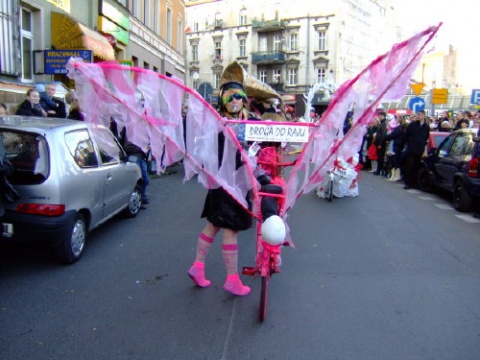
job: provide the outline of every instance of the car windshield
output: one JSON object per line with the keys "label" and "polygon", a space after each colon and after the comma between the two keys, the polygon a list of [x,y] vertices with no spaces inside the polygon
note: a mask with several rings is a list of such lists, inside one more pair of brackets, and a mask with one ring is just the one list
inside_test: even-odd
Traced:
{"label": "car windshield", "polygon": [[28,184],[35,184],[42,183],[48,177],[49,171],[49,159],[48,148],[44,137],[37,134],[26,132],[20,132],[2,129],[0,133],[6,153],[6,158],[12,165],[14,169],[13,174],[9,176],[10,183],[19,185]]}

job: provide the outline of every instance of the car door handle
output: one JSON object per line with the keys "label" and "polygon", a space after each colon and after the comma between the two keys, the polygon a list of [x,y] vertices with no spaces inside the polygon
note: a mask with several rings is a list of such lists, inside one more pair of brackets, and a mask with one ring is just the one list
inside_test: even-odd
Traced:
{"label": "car door handle", "polygon": [[112,174],[111,173],[107,173],[106,175],[106,179],[109,180],[113,179],[112,178]]}

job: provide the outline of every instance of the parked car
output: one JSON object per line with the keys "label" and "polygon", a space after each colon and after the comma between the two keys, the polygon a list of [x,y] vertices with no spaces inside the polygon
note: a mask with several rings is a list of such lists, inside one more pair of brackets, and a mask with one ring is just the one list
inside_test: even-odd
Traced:
{"label": "parked car", "polygon": [[438,148],[438,147],[441,143],[450,133],[450,132],[431,131],[429,135],[429,138],[427,142],[427,152],[429,152],[434,148]]}
{"label": "parked car", "polygon": [[120,212],[128,218],[135,218],[141,207],[141,192],[142,177],[135,158],[129,158],[109,129],[101,125],[88,127],[86,123],[72,120],[32,117],[8,116],[0,118],[0,137],[6,150],[7,158],[13,166],[13,173],[7,178],[21,197],[17,200],[5,203],[6,213],[0,220],[2,241],[16,242],[37,241],[47,243],[54,249],[60,260],[66,263],[76,262],[82,255],[88,233]]}
{"label": "parked car", "polygon": [[470,210],[474,202],[480,198],[480,179],[478,155],[477,129],[462,129],[451,133],[447,133],[447,136],[437,148],[432,148],[428,156],[422,162],[422,166],[418,173],[418,180],[419,188],[424,191],[431,191],[436,188],[440,188],[451,192],[453,196],[453,207],[459,211],[466,211]]}

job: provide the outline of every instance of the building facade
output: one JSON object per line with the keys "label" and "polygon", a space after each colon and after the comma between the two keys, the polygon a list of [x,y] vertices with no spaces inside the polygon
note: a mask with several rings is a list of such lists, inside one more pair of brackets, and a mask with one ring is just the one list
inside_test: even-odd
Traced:
{"label": "building facade", "polygon": [[141,67],[185,80],[185,44],[184,40],[185,8],[182,0],[0,0],[0,77],[0,101],[12,106],[23,101],[25,92],[36,83],[55,81],[64,86],[58,86],[60,93],[74,87],[73,83],[67,78],[64,66],[66,59],[72,56],[82,57],[87,61],[117,61],[123,64]]}
{"label": "building facade", "polygon": [[[391,32],[378,31],[385,28],[390,18],[389,8],[370,0],[305,0],[294,3],[282,0],[228,0],[218,1],[186,1],[187,29],[186,39],[187,59],[187,82],[190,87],[200,90],[200,94],[214,93],[218,88],[219,80],[224,68],[235,59],[251,74],[263,82],[267,83],[284,96],[287,103],[295,104],[297,114],[303,114],[303,95],[316,83],[340,84],[354,76],[377,56],[379,49],[387,49],[396,39],[397,31],[390,26]],[[314,100],[314,106],[320,110],[328,104],[327,97],[319,93]]]}

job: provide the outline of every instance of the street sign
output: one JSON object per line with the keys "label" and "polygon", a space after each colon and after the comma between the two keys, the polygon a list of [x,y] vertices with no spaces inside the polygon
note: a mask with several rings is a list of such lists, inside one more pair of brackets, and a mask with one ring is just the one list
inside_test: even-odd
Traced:
{"label": "street sign", "polygon": [[413,97],[409,102],[409,109],[413,111],[413,112],[417,112],[425,109],[425,102],[422,98],[418,97]]}
{"label": "street sign", "polygon": [[432,92],[432,104],[446,104],[448,99],[448,89],[444,88],[442,89],[433,89]]}
{"label": "street sign", "polygon": [[86,62],[92,62],[93,57],[91,50],[77,50],[44,50],[44,64],[45,74],[53,75],[58,74],[67,74],[66,64],[67,64],[70,58],[82,58]]}
{"label": "street sign", "polygon": [[471,100],[471,104],[480,104],[480,89],[473,89],[472,91]]}
{"label": "street sign", "polygon": [[418,83],[414,84],[410,84],[410,86],[415,95],[420,95],[425,85],[426,84],[421,83]]}

